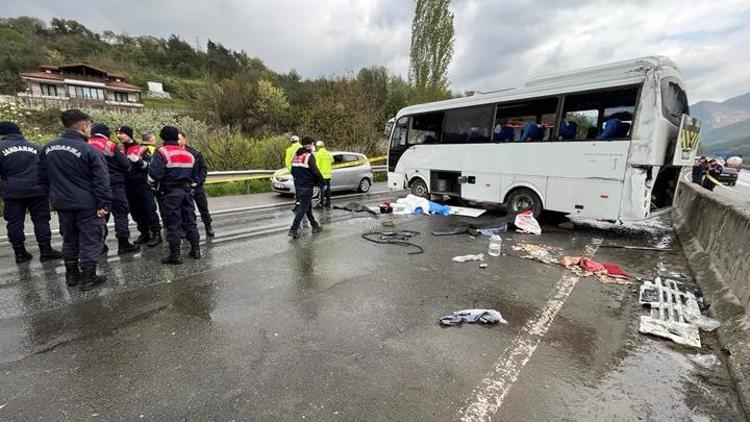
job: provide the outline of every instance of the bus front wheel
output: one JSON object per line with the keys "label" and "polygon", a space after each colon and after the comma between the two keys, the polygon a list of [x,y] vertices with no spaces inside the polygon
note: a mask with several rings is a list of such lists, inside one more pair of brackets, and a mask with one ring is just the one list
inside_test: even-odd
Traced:
{"label": "bus front wheel", "polygon": [[411,194],[420,197],[424,198],[429,199],[430,196],[428,188],[425,182],[421,179],[417,178],[417,179],[413,180],[409,186]]}
{"label": "bus front wheel", "polygon": [[539,218],[543,210],[541,200],[535,192],[527,188],[519,188],[512,191],[509,195],[506,202],[509,212],[514,213],[530,210],[533,212],[535,218]]}

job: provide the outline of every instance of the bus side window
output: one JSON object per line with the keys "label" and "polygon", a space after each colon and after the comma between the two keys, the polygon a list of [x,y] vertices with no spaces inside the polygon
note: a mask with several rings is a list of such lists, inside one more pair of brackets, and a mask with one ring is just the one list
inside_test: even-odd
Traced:
{"label": "bus side window", "polygon": [[438,113],[430,113],[412,116],[411,128],[409,132],[408,142],[410,145],[419,144],[435,144],[439,138],[443,117],[443,112]]}
{"label": "bus side window", "polygon": [[551,140],[554,132],[557,115],[558,97],[549,97],[545,98],[498,104],[495,119],[496,124],[493,133],[493,141],[497,142],[514,141],[533,142]]}
{"label": "bus side window", "polygon": [[407,142],[408,125],[409,117],[403,117],[399,119],[394,128],[391,140],[391,146],[394,147],[402,146],[406,146]]}
{"label": "bus side window", "polygon": [[[619,140],[628,139],[632,136],[631,129],[634,118],[635,108],[639,87],[633,86],[618,88],[565,96],[563,118],[558,129],[558,140]],[[577,126],[574,139],[571,136],[573,131],[570,127],[573,123]]]}

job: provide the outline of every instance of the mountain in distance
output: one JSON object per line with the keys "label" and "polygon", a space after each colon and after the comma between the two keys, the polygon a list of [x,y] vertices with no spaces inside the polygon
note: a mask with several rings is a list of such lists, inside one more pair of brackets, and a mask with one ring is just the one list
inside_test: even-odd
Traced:
{"label": "mountain in distance", "polygon": [[690,115],[702,120],[701,141],[701,150],[708,152],[713,152],[717,151],[737,153],[750,151],[750,92],[720,102],[710,101],[701,101],[690,106]]}

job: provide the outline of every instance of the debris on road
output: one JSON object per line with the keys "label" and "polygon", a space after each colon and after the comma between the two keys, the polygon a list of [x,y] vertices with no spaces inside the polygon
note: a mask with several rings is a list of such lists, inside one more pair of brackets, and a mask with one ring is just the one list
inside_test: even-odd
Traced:
{"label": "debris on road", "polygon": [[391,231],[372,231],[361,235],[362,238],[368,241],[379,244],[389,244],[415,248],[417,250],[408,252],[409,255],[412,255],[424,253],[424,249],[420,246],[409,241],[411,238],[420,234],[419,232],[411,230],[395,230]]}
{"label": "debris on road", "polygon": [[456,256],[452,258],[452,261],[457,262],[461,262],[461,263],[465,262],[474,261],[484,261],[484,254],[479,253],[481,254],[471,255]]}
{"label": "debris on road", "polygon": [[716,355],[712,354],[692,354],[687,356],[691,361],[700,367],[704,368],[709,370],[714,368],[715,366],[719,366],[721,363],[719,359]]}
{"label": "debris on road", "polygon": [[487,210],[464,207],[449,206],[437,203],[415,195],[409,194],[407,197],[398,199],[395,204],[391,203],[388,204],[391,208],[393,214],[400,215],[416,214],[417,215],[443,215],[441,216],[455,215],[471,217],[477,217],[485,213]]}
{"label": "debris on road", "polygon": [[468,224],[459,224],[451,229],[445,230],[437,230],[432,232],[432,236],[449,236],[467,233],[472,236],[477,236],[481,233],[473,226]]}
{"label": "debris on road", "polygon": [[360,202],[352,201],[342,206],[336,205],[333,206],[334,209],[339,209],[353,212],[358,213],[362,212],[366,212],[375,216],[379,214],[369,207]]}
{"label": "debris on road", "polygon": [[541,235],[542,232],[541,227],[538,222],[533,216],[533,212],[529,211],[523,211],[515,216],[514,224],[517,228],[520,233],[528,233],[536,235]]}
{"label": "debris on road", "polygon": [[658,247],[636,246],[627,245],[611,244],[604,244],[599,247],[606,248],[615,248],[631,250],[657,251],[662,251],[666,252],[673,251],[673,248]]}
{"label": "debris on road", "polygon": [[513,246],[513,249],[518,251],[523,250],[527,254],[521,258],[535,260],[547,264],[556,264],[557,260],[552,256],[550,252],[550,248],[544,245],[530,244],[523,244],[519,245]]}
{"label": "debris on road", "polygon": [[484,269],[488,267],[488,264],[484,263],[482,263],[478,266],[483,269]]}
{"label": "debris on road", "polygon": [[582,276],[587,276],[596,275],[603,283],[630,284],[629,280],[630,276],[616,264],[610,263],[601,263],[586,257],[574,256],[564,256],[559,261],[561,265],[575,273]]}
{"label": "debris on road", "polygon": [[449,315],[440,318],[439,323],[444,326],[452,326],[459,325],[463,323],[473,323],[492,324],[501,323],[506,324],[508,323],[502,316],[499,311],[492,309],[466,309],[464,310],[456,311]]}
{"label": "debris on road", "polygon": [[639,332],[665,337],[677,343],[695,347],[701,347],[699,332],[699,328],[705,331],[712,331],[720,326],[720,322],[702,315],[695,295],[687,290],[683,284],[669,279],[663,281],[658,276],[653,282],[647,281],[641,286],[639,300],[639,304],[650,307],[650,315],[644,315],[640,317]]}

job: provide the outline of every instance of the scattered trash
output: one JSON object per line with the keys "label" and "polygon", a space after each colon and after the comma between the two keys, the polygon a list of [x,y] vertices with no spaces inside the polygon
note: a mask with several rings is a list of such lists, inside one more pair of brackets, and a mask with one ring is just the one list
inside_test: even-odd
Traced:
{"label": "scattered trash", "polygon": [[442,230],[444,231],[437,230],[432,232],[432,236],[448,236],[462,234],[467,233],[473,236],[479,236],[479,231],[471,225],[465,224],[460,224],[449,230]]}
{"label": "scattered trash", "polygon": [[537,221],[534,217],[532,211],[523,211],[515,216],[514,224],[517,228],[519,232],[524,233],[528,233],[537,235],[541,235],[542,232],[541,227]]}
{"label": "scattered trash", "polygon": [[359,202],[351,201],[343,206],[335,205],[332,207],[335,209],[339,209],[353,212],[358,213],[362,212],[366,212],[376,216],[379,214],[369,207],[366,206]]}
{"label": "scattered trash", "polygon": [[599,247],[606,248],[618,248],[630,250],[635,250],[658,251],[673,251],[673,248],[657,247],[636,246],[624,245],[611,244],[607,245],[608,244],[604,244]]}
{"label": "scattered trash", "polygon": [[506,324],[508,323],[497,310],[489,309],[467,309],[454,312],[450,315],[440,318],[439,323],[444,326],[450,326],[459,325],[463,323],[475,323],[490,324],[501,323]]}
{"label": "scattered trash", "polygon": [[422,215],[427,214],[447,216],[450,215],[456,215],[472,217],[477,217],[485,213],[487,210],[464,207],[446,206],[415,195],[409,194],[404,198],[400,198],[394,203],[387,204],[391,207],[391,213],[399,215],[413,214]]}
{"label": "scattered trash", "polygon": [[485,228],[477,230],[480,234],[488,237],[492,237],[492,236],[507,232],[507,224],[503,224],[505,225],[489,228]]}
{"label": "scattered trash", "polygon": [[707,369],[712,369],[716,366],[721,365],[720,359],[716,355],[712,354],[692,354],[687,356],[691,361],[700,367]]}
{"label": "scattered trash", "polygon": [[388,214],[393,213],[393,209],[389,200],[385,199],[383,202],[379,207],[380,213],[383,214]]}
{"label": "scattered trash", "polygon": [[488,264],[484,263],[482,263],[478,266],[483,269],[484,269],[488,267]]}
{"label": "scattered trash", "polygon": [[470,255],[458,256],[453,257],[451,261],[458,262],[462,262],[460,263],[471,261],[483,261],[484,259],[484,254],[471,255],[470,253]]}
{"label": "scattered trash", "polygon": [[419,232],[410,230],[395,230],[391,231],[384,231],[382,232],[374,231],[362,234],[361,237],[368,241],[379,244],[390,244],[415,248],[418,250],[414,251],[408,252],[409,255],[420,254],[424,252],[424,249],[420,246],[409,241],[411,238],[420,234]]}
{"label": "scattered trash", "polygon": [[547,264],[552,264],[558,262],[551,254],[547,247],[542,245],[530,244],[521,244],[512,248],[515,250],[524,250],[527,254],[522,258],[535,260]]}
{"label": "scattered trash", "polygon": [[[639,304],[650,307],[650,314],[641,316],[639,331],[645,333],[667,338],[677,343],[695,347],[701,347],[698,321],[706,322],[701,314],[700,309],[694,295],[686,290],[682,284],[668,279],[664,281],[658,276],[653,282],[647,281],[640,287]],[[707,328],[711,328],[711,324],[706,324]]]}
{"label": "scattered trash", "polygon": [[455,215],[468,217],[477,218],[487,212],[483,209],[472,208],[466,207],[450,206],[451,211],[451,215]]}
{"label": "scattered trash", "polygon": [[502,239],[499,235],[495,234],[491,236],[488,247],[488,255],[495,257],[500,256],[501,252],[502,244]]}
{"label": "scattered trash", "polygon": [[596,275],[603,283],[630,284],[629,280],[630,276],[616,264],[610,263],[600,263],[589,258],[577,256],[565,256],[560,259],[560,264],[575,273],[582,276],[587,276]]}
{"label": "scattered trash", "polygon": [[381,226],[384,227],[395,227],[395,222],[392,220],[386,220],[381,222]]}

